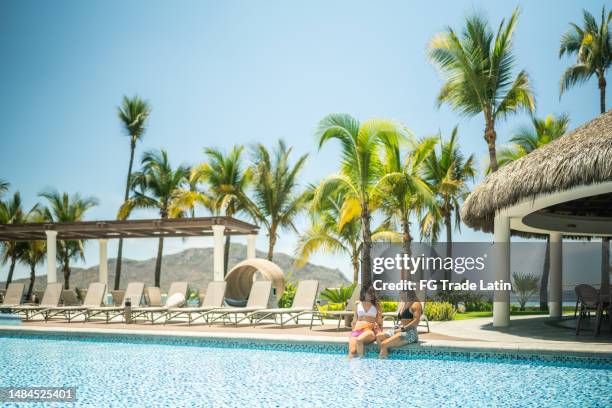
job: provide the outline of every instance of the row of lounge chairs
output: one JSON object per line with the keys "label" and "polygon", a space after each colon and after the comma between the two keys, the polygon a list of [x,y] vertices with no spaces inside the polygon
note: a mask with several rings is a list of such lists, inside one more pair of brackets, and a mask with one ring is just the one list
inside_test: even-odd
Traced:
{"label": "row of lounge chairs", "polygon": [[[132,321],[143,320],[153,323],[163,318],[165,323],[187,317],[188,325],[200,319],[210,323],[221,320],[225,324],[228,320],[236,324],[246,320],[252,323],[269,317],[281,315],[281,324],[297,319],[306,312],[313,310],[318,290],[318,281],[301,281],[292,307],[287,309],[269,309],[268,304],[272,291],[272,281],[255,281],[252,286],[246,307],[230,307],[224,306],[226,282],[211,282],[199,306],[193,307],[176,307],[166,303],[161,306],[161,294],[154,290],[148,292],[150,304],[158,304],[158,306],[140,306],[144,291],[144,285],[141,281],[128,283],[121,305],[103,306],[103,302],[106,292],[106,284],[97,282],[90,285],[82,305],[74,306],[60,306],[62,291],[62,283],[48,284],[39,305],[21,304],[24,288],[23,283],[12,283],[9,287],[0,308],[20,315],[26,320],[32,320],[38,315],[46,321],[58,318],[70,322],[81,316],[86,321],[104,319],[107,323],[126,314],[127,301],[131,303],[129,314]],[[181,294],[184,300],[188,289],[186,282],[173,282],[169,290],[166,302],[173,298],[173,294]],[[282,320],[282,316],[289,316],[288,320]]]}
{"label": "row of lounge chairs", "polygon": [[[316,299],[320,283],[315,280],[303,280],[298,283],[292,306],[288,308],[268,308],[272,289],[272,281],[255,281],[251,288],[247,303],[244,307],[234,307],[224,306],[226,281],[211,282],[208,286],[199,306],[190,307],[173,305],[172,300],[180,293],[179,299],[185,299],[188,289],[188,284],[184,282],[173,282],[169,289],[166,303],[162,304],[159,288],[148,288],[149,306],[140,306],[144,291],[144,285],[141,281],[128,283],[121,305],[104,306],[103,301],[106,294],[106,284],[98,282],[90,284],[83,303],[77,306],[60,306],[62,283],[48,284],[39,305],[21,305],[23,295],[24,283],[11,283],[0,308],[21,315],[26,320],[31,320],[36,316],[40,316],[46,321],[59,318],[70,322],[80,316],[86,321],[105,319],[106,323],[129,314],[129,319],[134,321],[143,320],[153,323],[164,318],[164,323],[182,321],[191,324],[201,319],[205,323],[211,324],[220,321],[224,324],[231,323],[235,325],[247,320],[250,324],[257,324],[266,319],[271,319],[282,327],[292,321],[297,324],[306,315],[310,317],[310,329],[316,319],[323,325],[323,318],[338,318],[338,329],[342,320],[354,314],[354,308],[359,296],[359,289],[355,290],[344,311],[321,311],[316,308]],[[385,319],[393,318],[398,314],[394,312],[382,314]],[[425,317],[428,331],[429,325]],[[128,301],[131,305],[127,310]]]}

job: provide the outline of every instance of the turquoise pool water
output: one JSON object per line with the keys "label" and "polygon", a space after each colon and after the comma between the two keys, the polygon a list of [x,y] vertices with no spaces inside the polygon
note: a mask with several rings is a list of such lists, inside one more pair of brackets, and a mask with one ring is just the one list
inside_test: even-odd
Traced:
{"label": "turquoise pool water", "polygon": [[0,334],[0,362],[4,375],[0,376],[0,386],[64,386],[77,388],[77,402],[68,406],[90,407],[113,406],[146,407],[368,407],[372,406],[389,407],[488,407],[492,406],[525,407],[612,407],[612,363],[608,360],[603,362],[518,360],[446,353],[405,355],[385,360],[370,358],[349,361],[338,347],[307,347],[254,343],[209,342],[174,340],[170,341],[103,338],[42,337]]}

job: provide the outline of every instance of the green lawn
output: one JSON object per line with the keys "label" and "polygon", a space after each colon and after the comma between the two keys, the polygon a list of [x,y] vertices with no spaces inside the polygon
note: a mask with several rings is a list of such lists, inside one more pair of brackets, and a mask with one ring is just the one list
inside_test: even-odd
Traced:
{"label": "green lawn", "polygon": [[[493,314],[492,311],[484,311],[482,312],[476,311],[472,312],[456,313],[454,319],[455,320],[465,320],[474,318],[487,317],[492,317]],[[547,315],[548,312],[537,310],[526,310],[524,311],[511,311],[511,316],[537,315]],[[574,307],[568,306],[563,306],[563,314],[573,314],[574,310]]]}

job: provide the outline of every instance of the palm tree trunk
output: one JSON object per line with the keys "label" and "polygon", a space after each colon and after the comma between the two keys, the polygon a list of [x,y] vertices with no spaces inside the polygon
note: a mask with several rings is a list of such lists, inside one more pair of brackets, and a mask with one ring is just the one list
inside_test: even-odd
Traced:
{"label": "palm tree trunk", "polygon": [[352,254],[351,259],[353,270],[353,283],[356,285],[358,283],[359,275],[359,253],[357,252],[353,252],[353,256]]}
{"label": "palm tree trunk", "polygon": [[606,105],[605,101],[606,97],[606,81],[605,77],[603,73],[602,73],[598,75],[599,82],[598,84],[600,92],[600,113],[605,113],[606,111]]}
{"label": "palm tree trunk", "polygon": [[[608,286],[609,291],[609,276],[610,268],[609,264],[610,256],[610,237],[602,237],[602,253],[601,276],[601,283],[600,290],[605,290],[604,286]],[[599,76],[600,102],[600,111],[602,114],[606,112],[606,105],[605,101],[606,97],[606,81],[605,77],[602,72]]]}
{"label": "palm tree trunk", "polygon": [[361,279],[362,287],[369,287],[371,283],[371,229],[370,224],[371,218],[367,204],[362,206],[361,218],[362,224],[362,241],[363,239],[361,257]]}
{"label": "palm tree trunk", "polygon": [[[410,257],[411,255],[411,244],[412,238],[410,232],[410,226],[407,212],[402,210],[401,224],[402,226],[402,240],[404,252]],[[408,281],[409,280],[408,271],[402,266],[400,273],[400,279]],[[420,276],[416,276],[416,280],[420,280]],[[418,271],[419,275],[420,275],[420,271]]]}
{"label": "palm tree trunk", "polygon": [[[451,214],[447,213],[444,217],[444,221],[446,230],[446,257],[451,259],[452,255],[452,225]],[[444,278],[449,281],[452,280],[452,269],[444,269]]]}
{"label": "palm tree trunk", "polygon": [[272,225],[269,232],[269,247],[267,257],[268,260],[271,261],[273,260],[274,246],[275,248],[276,238],[276,226]]}
{"label": "palm tree trunk", "polygon": [[12,256],[11,257],[11,263],[9,268],[9,272],[7,277],[5,289],[8,289],[8,287],[12,281],[14,271],[16,263],[16,257]]}
{"label": "palm tree trunk", "polygon": [[155,269],[154,286],[159,287],[160,287],[161,274],[161,270],[163,254],[163,246],[164,238],[162,237],[160,238],[159,238],[157,255]]}
{"label": "palm tree trunk", "polygon": [[545,254],[541,280],[540,285],[539,297],[540,307],[541,311],[548,311],[548,284],[550,265],[550,235],[547,235],[546,242],[546,250]]}
{"label": "palm tree trunk", "polygon": [[496,133],[494,127],[494,122],[491,118],[486,118],[485,139],[487,142],[489,155],[490,167],[494,173],[499,169],[496,155]]}
{"label": "palm tree trunk", "polygon": [[35,281],[35,264],[31,264],[30,267],[30,281],[26,297],[27,300],[30,301]]}
{"label": "palm tree trunk", "polygon": [[[118,252],[116,262],[115,274],[114,283],[114,289],[118,291],[120,284],[121,271],[122,263],[122,257],[123,239],[120,237],[118,245]],[[134,160],[135,150],[136,145],[133,139],[130,146],[130,157],[127,178],[125,191],[124,198],[124,202],[128,200],[129,196],[129,184]]]}
{"label": "palm tree trunk", "polygon": [[229,255],[230,247],[230,243],[231,237],[230,235],[226,235],[225,243],[224,258],[224,276],[226,276],[228,272]]}
{"label": "palm tree trunk", "polygon": [[402,227],[402,234],[403,234],[402,238],[404,246],[404,248],[408,254],[409,250],[410,252],[410,244],[412,240],[412,238],[410,232],[410,224],[408,219],[408,215],[409,214],[405,213],[402,216],[402,221],[401,219]]}
{"label": "palm tree trunk", "polygon": [[121,271],[122,261],[122,254],[123,240],[124,239],[120,238],[118,244],[118,251],[117,255],[115,271],[114,284],[114,290],[118,290],[120,286]]}
{"label": "palm tree trunk", "polygon": [[70,287],[70,276],[71,272],[69,264],[69,259],[65,256],[62,269],[64,277],[64,289],[68,290]]}

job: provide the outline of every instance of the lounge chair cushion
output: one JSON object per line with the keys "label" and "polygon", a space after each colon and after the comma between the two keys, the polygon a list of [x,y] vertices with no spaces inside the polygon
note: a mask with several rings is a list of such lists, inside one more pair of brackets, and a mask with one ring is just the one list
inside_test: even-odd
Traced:
{"label": "lounge chair cushion", "polygon": [[4,297],[3,306],[12,306],[21,304],[22,299],[25,286],[23,283],[10,283]]}
{"label": "lounge chair cushion", "polygon": [[241,299],[229,298],[225,298],[225,302],[231,307],[245,307],[247,303],[247,299]]}
{"label": "lounge chair cushion", "polygon": [[174,294],[168,297],[166,301],[166,307],[176,307],[180,306],[185,303],[185,296],[181,293],[174,293]]}

